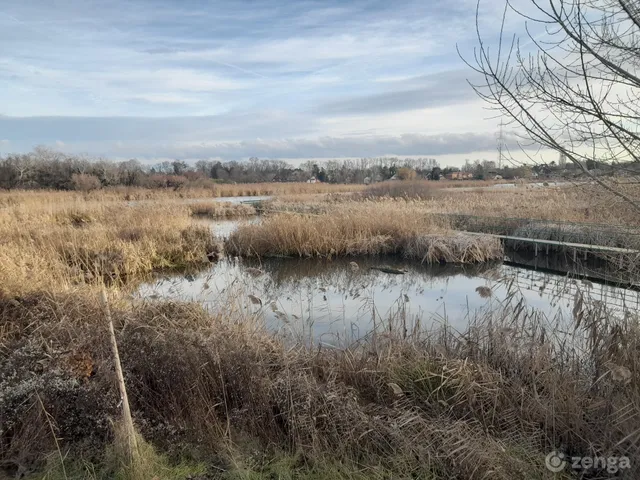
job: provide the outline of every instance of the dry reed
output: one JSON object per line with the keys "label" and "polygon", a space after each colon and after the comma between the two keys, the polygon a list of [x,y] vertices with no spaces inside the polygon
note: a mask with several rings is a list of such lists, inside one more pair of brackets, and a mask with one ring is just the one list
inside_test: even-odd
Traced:
{"label": "dry reed", "polygon": [[427,263],[449,262],[466,263],[482,262],[502,258],[502,247],[497,239],[451,232],[441,221],[424,213],[419,203],[391,201],[366,201],[362,202],[348,202],[335,205],[330,212],[316,215],[307,215],[280,213],[269,217],[259,224],[242,226],[231,235],[224,246],[230,254],[241,256],[280,256],[323,257],[365,255],[397,254]]}
{"label": "dry reed", "polygon": [[[635,212],[596,185],[582,185],[578,186],[567,184],[557,186],[543,187],[530,184],[519,184],[512,187],[501,187],[489,185],[481,188],[470,188],[466,182],[403,182],[397,181],[384,188],[375,185],[369,188],[374,191],[380,188],[382,198],[390,196],[416,203],[419,199],[422,210],[426,212],[444,214],[466,214],[482,217],[521,218],[560,221],[640,226],[640,219]],[[301,197],[285,196],[274,199],[271,203],[273,210],[280,210],[320,213],[331,210],[336,203],[349,202],[367,195],[366,190],[362,194],[338,195],[327,197]],[[636,198],[640,196],[640,186],[626,186],[628,195]],[[387,188],[394,189],[394,195],[388,195]],[[449,188],[454,183],[460,188]]]}
{"label": "dry reed", "polygon": [[0,208],[14,206],[21,204],[30,203],[50,204],[64,202],[100,202],[183,199],[230,197],[249,196],[269,196],[309,194],[334,194],[360,191],[366,187],[362,185],[349,184],[307,183],[297,183],[290,182],[286,183],[221,184],[217,184],[207,188],[193,187],[186,187],[178,189],[152,189],[137,187],[110,187],[89,192],[67,191],[37,190],[22,190],[0,191]]}
{"label": "dry reed", "polygon": [[208,228],[192,224],[188,207],[179,205],[155,205],[121,206],[97,203],[84,204],[36,205],[22,205],[0,210],[0,294],[13,294],[36,290],[57,290],[79,284],[122,283],[157,270],[195,266],[207,262],[207,256],[219,256],[220,248]]}
{"label": "dry reed", "polygon": [[189,205],[192,215],[205,217],[214,219],[223,218],[243,217],[247,216],[256,215],[256,209],[251,205],[227,202],[197,202]]}
{"label": "dry reed", "polygon": [[[459,334],[444,327],[427,333],[415,331],[408,337],[393,327],[395,320],[390,318],[374,342],[363,340],[343,351],[288,344],[258,328],[254,319],[239,311],[206,312],[192,304],[160,303],[114,306],[113,316],[135,420],[142,434],[162,451],[172,453],[180,445],[214,465],[217,471],[233,471],[241,461],[248,471],[267,474],[278,455],[297,457],[286,474],[299,476],[306,471],[321,471],[336,462],[355,471],[367,468],[368,478],[450,478],[549,479],[543,457],[557,447],[574,456],[629,456],[633,465],[640,461],[638,448],[640,383],[639,333],[635,321],[602,321],[602,306],[591,307],[578,298],[574,312],[578,320],[576,332],[549,334],[545,320],[517,304],[476,320],[468,330]],[[100,314],[94,298],[77,295],[33,296],[0,302],[0,320],[13,323],[14,331],[2,340],[0,380],[4,429],[0,444],[5,472],[36,470],[55,446],[42,415],[32,407],[37,391],[56,428],[63,451],[77,455],[88,448],[100,453],[114,436],[105,420],[117,410],[117,394],[111,379],[113,366],[107,337],[86,320]]]}
{"label": "dry reed", "polygon": [[[417,328],[407,333],[399,318],[388,318],[375,334],[341,350],[289,343],[265,331],[255,315],[233,308],[233,291],[224,310],[208,312],[197,305],[168,302],[132,303],[116,296],[112,304],[113,321],[136,429],[156,448],[175,457],[187,454],[205,461],[218,475],[280,478],[454,478],[549,479],[543,457],[555,448],[576,456],[629,456],[632,466],[640,465],[640,332],[633,311],[619,320],[601,304],[576,295],[573,311],[574,329],[552,325],[519,302],[475,319],[466,331],[457,334],[445,326],[428,332]],[[198,264],[217,248],[208,229],[193,226],[190,205],[143,203],[129,206],[70,194],[37,193],[32,197],[19,193],[0,196],[0,365],[0,475],[42,478],[52,458],[64,459],[63,477],[73,478],[73,458],[102,473],[89,475],[85,467],[75,478],[115,478],[118,472],[109,456],[122,457],[114,447],[115,433],[109,421],[120,411],[108,334],[96,321],[104,316],[92,285],[119,279],[120,283],[158,269]],[[282,213],[266,217],[262,225],[241,227],[227,244],[233,254],[319,256],[396,253],[427,262],[443,261],[478,262],[502,255],[493,239],[452,233],[447,223],[430,215],[435,211],[472,213],[493,207],[492,214],[506,215],[521,207],[523,215],[564,219],[576,218],[588,204],[588,220],[600,219],[607,211],[574,191],[553,190],[549,199],[539,190],[508,192],[458,192],[436,200],[353,201],[340,198],[317,199],[317,215]],[[177,478],[148,450],[147,478]],[[609,214],[611,221],[629,220],[625,209]],[[280,457],[285,474],[275,470]],[[569,200],[565,213],[559,207]]]}

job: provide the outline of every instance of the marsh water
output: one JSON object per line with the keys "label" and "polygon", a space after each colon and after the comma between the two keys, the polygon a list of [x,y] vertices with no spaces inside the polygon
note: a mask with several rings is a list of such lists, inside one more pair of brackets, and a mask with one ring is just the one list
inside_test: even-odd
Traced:
{"label": "marsh water", "polygon": [[[147,299],[165,298],[198,301],[209,307],[230,307],[244,309],[265,321],[270,328],[330,343],[355,340],[375,328],[393,328],[392,321],[396,323],[395,328],[425,328],[445,322],[453,328],[463,330],[479,312],[496,309],[508,302],[517,301],[543,314],[557,324],[570,325],[575,301],[578,295],[606,304],[608,308],[622,315],[627,311],[636,311],[640,305],[640,297],[637,291],[575,279],[568,275],[559,275],[497,263],[472,266],[446,265],[422,265],[418,262],[395,257],[360,257],[356,258],[320,259],[276,258],[258,260],[227,258],[196,274],[163,277],[142,286],[136,294]],[[237,226],[239,221],[208,222],[216,236],[227,237]],[[404,273],[388,273],[377,268],[393,268]]]}

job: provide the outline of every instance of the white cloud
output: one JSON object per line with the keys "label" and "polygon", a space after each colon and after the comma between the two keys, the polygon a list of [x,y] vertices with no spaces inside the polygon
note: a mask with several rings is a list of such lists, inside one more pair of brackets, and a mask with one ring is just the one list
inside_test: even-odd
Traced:
{"label": "white cloud", "polygon": [[152,103],[165,104],[191,104],[198,101],[197,99],[178,94],[170,93],[149,93],[147,94],[138,94],[131,97],[130,100],[135,101],[139,101]]}
{"label": "white cloud", "polygon": [[371,157],[391,155],[402,156],[415,156],[468,155],[478,151],[489,151],[495,146],[495,139],[492,134],[458,133],[447,133],[432,135],[414,133],[399,135],[369,135],[334,137],[330,136],[277,139],[256,138],[251,140],[217,142],[213,141],[181,141],[148,143],[141,141],[117,141],[109,143],[94,142],[90,144],[80,143],[65,145],[67,151],[84,152],[90,150],[97,155],[105,155],[114,157],[171,158],[191,159],[217,157],[224,159],[242,159],[250,157],[293,159],[310,158]]}
{"label": "white cloud", "polygon": [[[232,159],[252,155],[293,157],[432,154],[483,149],[496,127],[465,83],[465,73],[455,52],[455,44],[473,42],[475,0],[457,2],[408,0],[399,4],[373,4],[367,1],[265,3],[249,6],[238,3],[192,6],[138,2],[72,2],[53,5],[44,1],[4,0],[0,44],[7,47],[0,55],[0,112],[12,116],[0,119],[0,131],[16,150],[27,150],[42,143],[95,154],[131,156],[225,156]],[[481,15],[481,22],[496,22],[492,5],[489,15]]]}

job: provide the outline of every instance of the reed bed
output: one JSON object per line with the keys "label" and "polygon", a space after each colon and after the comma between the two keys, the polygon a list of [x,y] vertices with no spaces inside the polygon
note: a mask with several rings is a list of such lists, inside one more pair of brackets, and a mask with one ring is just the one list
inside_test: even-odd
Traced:
{"label": "reed bed", "polygon": [[561,224],[550,222],[536,222],[534,221],[515,229],[512,234],[513,236],[527,238],[535,238],[562,242],[625,248],[631,249],[640,250],[640,230],[622,227],[618,228],[596,227],[583,224]]}
{"label": "reed bed", "polygon": [[[266,332],[260,312],[239,306],[242,293],[230,288],[209,311],[194,303],[132,301],[116,288],[110,290],[113,321],[135,424],[150,467],[142,477],[123,472],[112,422],[121,409],[106,323],[95,287],[104,284],[126,287],[150,272],[204,264],[222,253],[208,228],[193,225],[194,204],[181,203],[169,194],[170,202],[112,202],[116,197],[89,197],[72,193],[0,194],[0,438],[0,478],[135,478],[309,478],[546,479],[545,455],[556,449],[572,456],[628,457],[633,469],[617,472],[632,479],[640,462],[640,320],[635,311],[625,312],[623,318],[577,293],[570,323],[555,324],[511,296],[492,311],[469,317],[469,329],[456,333],[445,324],[430,330],[399,315],[377,322],[378,328],[354,344],[335,349]],[[483,262],[503,256],[496,239],[457,233],[436,212],[482,212],[483,207],[499,217],[522,207],[521,216],[576,217],[588,205],[588,221],[602,220],[606,206],[586,200],[577,190],[539,190],[512,192],[456,192],[434,199],[357,200],[353,195],[305,196],[305,201],[318,207],[313,211],[268,213],[261,224],[240,227],[225,245],[233,255],[323,257],[392,253],[425,262]],[[623,208],[612,210],[609,219],[634,223]],[[612,472],[593,469],[585,473],[599,479]],[[555,478],[572,478],[569,469]],[[559,207],[569,199],[567,213]]]}
{"label": "reed bed", "polygon": [[159,270],[191,267],[203,264],[220,255],[221,250],[208,228],[192,224],[189,207],[182,205],[157,205],[119,206],[95,202],[81,205],[26,205],[13,207],[0,211],[0,296],[38,290],[58,290],[81,284],[124,284],[128,281]]}
{"label": "reed bed", "polygon": [[[640,219],[635,212],[624,204],[619,202],[608,193],[597,186],[579,186],[533,187],[525,184],[513,188],[501,189],[479,189],[467,191],[450,191],[443,197],[427,202],[426,208],[436,213],[452,213],[509,218],[525,218],[546,220],[623,225],[640,225]],[[640,192],[634,193],[640,197]]]}
{"label": "reed bed", "polygon": [[429,199],[434,197],[444,186],[439,182],[428,181],[422,180],[416,180],[412,181],[388,181],[374,184],[367,187],[361,194],[363,198],[373,199],[385,197],[390,198]]}
{"label": "reed bed", "polygon": [[189,205],[190,210],[192,215],[214,219],[241,217],[256,215],[257,213],[256,209],[251,205],[227,202],[197,202]]}
{"label": "reed bed", "polygon": [[[597,185],[578,185],[566,184],[546,187],[521,184],[507,188],[499,188],[489,185],[482,188],[459,187],[454,189],[446,186],[453,182],[430,182],[426,181],[406,182],[396,181],[383,188],[375,185],[360,193],[326,196],[305,197],[283,196],[275,198],[267,204],[275,211],[289,211],[321,213],[330,211],[336,203],[343,203],[363,199],[392,199],[414,203],[419,202],[424,212],[444,214],[461,214],[482,217],[517,218],[615,225],[640,226],[640,219],[636,213]],[[626,185],[625,190],[630,197],[640,197],[640,185]],[[393,189],[393,193],[389,194],[386,189]],[[380,194],[373,195],[379,188]]]}
{"label": "reed bed", "polygon": [[[402,318],[390,318],[368,337],[343,349],[329,349],[303,344],[289,344],[262,329],[258,316],[230,308],[210,313],[193,304],[158,302],[129,305],[114,299],[113,317],[135,423],[141,435],[161,453],[176,459],[187,452],[215,478],[314,478],[551,479],[544,463],[545,455],[557,449],[574,456],[629,457],[632,466],[640,462],[638,444],[640,428],[640,338],[636,319],[617,320],[599,307],[576,297],[576,331],[549,330],[549,321],[517,302],[474,319],[468,330],[459,333],[445,327],[409,330],[399,328]],[[3,434],[0,438],[0,469],[11,475],[60,470],[60,462],[71,472],[74,460],[85,468],[83,478],[111,478],[107,452],[115,438],[108,419],[117,414],[119,398],[112,381],[112,360],[104,329],[96,327],[105,317],[92,294],[78,292],[0,300],[0,318],[3,328],[0,353],[0,408],[3,412]],[[601,470],[587,472],[597,477],[608,472]],[[569,469],[557,478],[571,478]]]}
{"label": "reed bed", "polygon": [[157,200],[254,196],[305,195],[336,194],[361,191],[365,185],[346,184],[308,183],[254,183],[252,184],[216,184],[206,188],[198,187],[183,187],[176,189],[171,189],[132,187],[109,187],[88,192],[70,191],[36,190],[22,190],[0,191],[0,208],[15,206],[21,204],[47,204],[65,202],[82,202],[93,201],[98,202],[123,201]]}
{"label": "reed bed", "polygon": [[503,251],[499,240],[490,237],[472,236],[450,231],[442,221],[424,213],[419,203],[387,201],[366,201],[337,204],[329,213],[314,215],[279,213],[269,217],[259,224],[242,226],[231,235],[224,246],[230,254],[240,256],[278,256],[323,257],[396,254],[426,263],[468,263],[483,262],[501,258]]}

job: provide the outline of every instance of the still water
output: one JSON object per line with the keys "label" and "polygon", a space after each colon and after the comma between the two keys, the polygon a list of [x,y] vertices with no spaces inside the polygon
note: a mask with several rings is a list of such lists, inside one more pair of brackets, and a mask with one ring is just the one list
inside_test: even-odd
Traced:
{"label": "still water", "polygon": [[[506,302],[523,299],[527,307],[536,309],[557,324],[570,325],[576,295],[583,295],[593,301],[606,303],[607,307],[621,315],[628,311],[637,311],[640,304],[639,292],[497,263],[474,266],[442,265],[429,266],[395,257],[359,257],[328,260],[283,258],[255,260],[228,258],[197,274],[164,277],[142,286],[136,295],[149,299],[193,300],[213,309],[230,303],[265,321],[269,328],[328,342],[351,341],[384,324],[391,318],[401,322],[404,328],[425,328],[445,322],[453,328],[463,331],[478,312],[498,309]],[[217,236],[226,237],[237,227],[238,221],[219,221],[210,225]],[[405,273],[386,273],[377,267],[391,267]]]}

